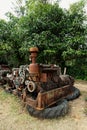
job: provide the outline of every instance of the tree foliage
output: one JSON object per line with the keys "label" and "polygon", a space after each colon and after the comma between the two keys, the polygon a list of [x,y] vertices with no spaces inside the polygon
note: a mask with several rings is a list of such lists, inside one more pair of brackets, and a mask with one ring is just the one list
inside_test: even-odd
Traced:
{"label": "tree foliage", "polygon": [[[6,63],[12,66],[19,66],[20,64],[24,64],[28,63],[29,48],[33,46],[37,46],[39,49],[39,55],[37,60],[41,63],[51,63],[58,64],[62,66],[68,66],[72,71],[72,67],[79,66],[79,68],[85,72],[83,68],[85,68],[86,67],[82,64],[83,62],[81,62],[82,66],[84,66],[82,69],[79,65],[80,61],[80,60],[84,61],[84,64],[86,64],[87,62],[86,58],[87,56],[87,19],[86,15],[84,11],[85,2],[81,0],[81,1],[76,3],[72,5],[71,6],[69,10],[64,10],[60,8],[58,2],[53,5],[49,4],[47,1],[39,0],[27,0],[25,1],[25,5],[21,6],[22,0],[17,0],[16,4],[18,4],[15,6],[17,10],[16,11],[17,15],[15,17],[12,13],[7,13],[7,18],[8,16],[9,20],[10,21],[0,20],[0,63]],[[23,7],[23,11],[22,9],[21,7]],[[86,75],[87,73],[83,74]],[[84,58],[85,60],[82,59]]]}

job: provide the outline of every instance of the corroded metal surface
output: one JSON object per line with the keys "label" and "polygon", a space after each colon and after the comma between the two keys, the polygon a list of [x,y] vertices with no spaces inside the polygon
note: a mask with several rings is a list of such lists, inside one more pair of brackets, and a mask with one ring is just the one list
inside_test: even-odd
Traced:
{"label": "corroded metal surface", "polygon": [[40,64],[36,63],[37,53],[38,53],[38,49],[37,47],[33,47],[31,48],[30,49],[30,56],[31,64],[29,65],[23,65],[18,68],[16,68],[12,69],[12,73],[7,75],[8,80],[7,81],[10,87],[6,88],[7,89],[11,91],[14,95],[16,95],[20,96],[25,103],[31,106],[36,109],[40,110],[45,109],[45,108],[54,104],[59,100],[66,97],[66,96],[71,94],[72,93],[72,89],[74,82],[74,78],[68,75],[61,75],[61,69],[59,66],[51,64],[50,65]]}

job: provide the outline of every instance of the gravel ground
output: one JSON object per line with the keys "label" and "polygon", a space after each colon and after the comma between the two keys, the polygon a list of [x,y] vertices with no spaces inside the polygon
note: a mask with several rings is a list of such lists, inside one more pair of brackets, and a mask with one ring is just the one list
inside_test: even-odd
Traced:
{"label": "gravel ground", "polygon": [[1,88],[0,91],[0,130],[87,130],[87,116],[84,112],[86,104],[84,99],[87,94],[87,82],[80,81],[76,81],[75,86],[80,89],[81,92],[81,96],[77,99],[69,102],[69,113],[64,117],[63,117],[56,119],[49,119],[51,120],[43,119],[38,119],[30,116],[19,100],[13,96],[5,93]]}

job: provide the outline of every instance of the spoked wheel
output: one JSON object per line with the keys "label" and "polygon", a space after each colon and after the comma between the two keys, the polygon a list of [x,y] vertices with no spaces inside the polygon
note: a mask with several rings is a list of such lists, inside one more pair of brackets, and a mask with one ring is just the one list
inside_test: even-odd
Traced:
{"label": "spoked wheel", "polygon": [[72,87],[72,94],[68,95],[66,98],[67,101],[73,100],[79,97],[80,96],[80,92],[78,88],[74,87]]}
{"label": "spoked wheel", "polygon": [[55,106],[47,108],[41,111],[35,109],[28,105],[26,106],[28,111],[30,114],[30,115],[36,117],[45,119],[44,118],[50,119],[53,118],[58,118],[60,116],[64,116],[68,111],[68,101],[64,99],[62,99],[62,100],[58,102]]}

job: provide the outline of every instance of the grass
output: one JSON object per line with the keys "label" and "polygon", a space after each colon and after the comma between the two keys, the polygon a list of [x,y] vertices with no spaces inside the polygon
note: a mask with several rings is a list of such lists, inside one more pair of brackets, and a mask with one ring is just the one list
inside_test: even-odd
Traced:
{"label": "grass", "polygon": [[4,101],[8,99],[9,98],[9,94],[8,94],[3,90],[1,88],[0,93],[0,100]]}
{"label": "grass", "polygon": [[83,96],[83,100],[85,101],[85,105],[84,112],[87,116],[87,92],[85,91],[81,91],[81,95]]}
{"label": "grass", "polygon": [[85,97],[85,101],[87,102],[87,97]]}
{"label": "grass", "polygon": [[85,106],[84,112],[87,116],[87,99],[86,101],[86,105]]}
{"label": "grass", "polygon": [[21,109],[23,109],[23,107],[21,103],[20,99],[17,99],[19,98],[15,96],[6,92],[2,89],[0,89],[0,102],[3,104],[4,103],[8,105],[6,106],[10,105],[10,109],[9,109],[12,113],[16,113],[20,112]]}
{"label": "grass", "polygon": [[86,106],[85,104],[85,110],[84,111],[87,116],[87,94],[85,97]]}

